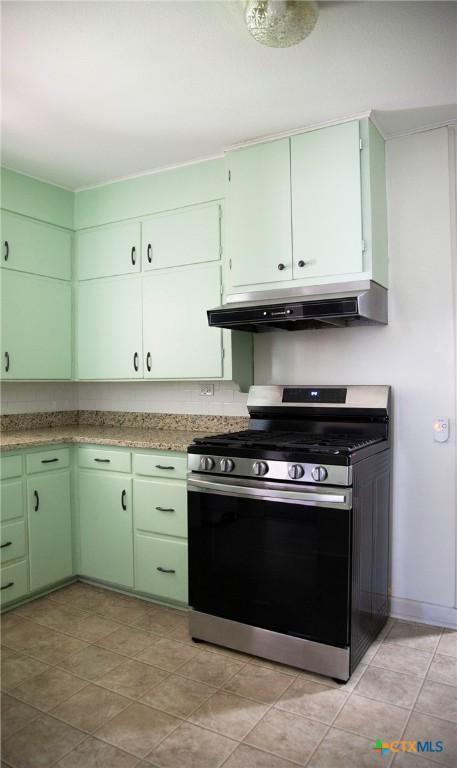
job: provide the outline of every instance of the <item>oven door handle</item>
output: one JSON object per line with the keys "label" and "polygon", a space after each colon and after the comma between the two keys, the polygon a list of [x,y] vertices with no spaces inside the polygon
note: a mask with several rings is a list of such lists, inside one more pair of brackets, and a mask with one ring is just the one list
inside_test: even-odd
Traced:
{"label": "oven door handle", "polygon": [[287,503],[348,509],[352,508],[352,490],[348,489],[341,493],[335,493],[327,491],[293,491],[283,487],[277,487],[227,484],[188,477],[188,492],[199,492],[246,498],[254,498],[282,503]]}

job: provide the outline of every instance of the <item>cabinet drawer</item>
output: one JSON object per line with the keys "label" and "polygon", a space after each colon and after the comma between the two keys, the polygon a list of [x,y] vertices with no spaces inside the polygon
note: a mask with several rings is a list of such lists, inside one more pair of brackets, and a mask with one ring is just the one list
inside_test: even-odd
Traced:
{"label": "cabinet drawer", "polygon": [[15,456],[4,456],[0,458],[0,479],[6,479],[21,476],[22,472],[22,456],[17,455]]}
{"label": "cabinet drawer", "polygon": [[23,483],[22,479],[2,481],[0,487],[1,502],[0,505],[0,520],[4,522],[15,518],[22,517],[24,513]]}
{"label": "cabinet drawer", "polygon": [[134,453],[134,474],[168,478],[171,479],[185,479],[187,470],[187,456],[178,454],[171,452],[165,452],[161,453]]}
{"label": "cabinet drawer", "polygon": [[83,468],[94,468],[100,470],[104,470],[131,473],[131,454],[128,450],[119,452],[108,449],[96,448],[80,448],[78,454],[79,466]]}
{"label": "cabinet drawer", "polygon": [[25,525],[23,521],[19,521],[0,525],[0,560],[2,564],[9,561],[24,557],[26,552],[25,531]]}
{"label": "cabinet drawer", "polygon": [[2,567],[0,573],[1,583],[0,600],[2,605],[8,603],[21,597],[28,593],[27,561],[23,561],[12,565]]}
{"label": "cabinet drawer", "polygon": [[168,600],[184,603],[188,603],[188,553],[186,541],[171,541],[139,533],[135,534],[135,589]]}
{"label": "cabinet drawer", "polygon": [[69,460],[70,456],[68,447],[63,449],[59,449],[29,454],[26,457],[26,470],[28,474],[49,471],[53,469],[61,469],[69,466]]}
{"label": "cabinet drawer", "polygon": [[134,524],[136,529],[172,536],[187,537],[187,488],[184,482],[171,482],[163,480],[152,480],[134,479]]}

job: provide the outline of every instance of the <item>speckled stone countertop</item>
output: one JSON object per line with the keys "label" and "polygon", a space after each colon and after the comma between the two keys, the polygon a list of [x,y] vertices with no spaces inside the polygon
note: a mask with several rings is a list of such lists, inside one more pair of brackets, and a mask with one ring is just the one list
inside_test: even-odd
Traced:
{"label": "speckled stone countertop", "polygon": [[139,428],[94,426],[86,426],[77,424],[63,427],[53,427],[41,429],[1,432],[0,443],[2,452],[15,450],[43,445],[53,445],[65,443],[88,444],[93,444],[184,452],[196,436],[201,436],[206,433],[181,430],[145,429]]}
{"label": "speckled stone countertop", "polygon": [[29,414],[21,421],[21,415],[10,417],[3,417],[3,430],[0,434],[0,451],[5,452],[44,445],[54,445],[66,443],[107,445],[134,448],[185,452],[195,437],[222,432],[236,431],[246,427],[247,419],[240,417],[197,416],[173,414],[148,414],[148,419],[130,418],[120,413],[111,415],[109,419],[99,417],[100,412],[94,412],[92,425],[86,411],[84,416],[75,423],[61,423],[66,420],[56,419],[56,414],[40,414],[37,421]]}

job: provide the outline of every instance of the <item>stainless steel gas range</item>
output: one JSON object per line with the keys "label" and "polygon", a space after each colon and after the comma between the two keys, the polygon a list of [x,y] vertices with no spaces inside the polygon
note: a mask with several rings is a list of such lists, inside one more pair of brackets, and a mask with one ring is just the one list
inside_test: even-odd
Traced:
{"label": "stainless steel gas range", "polygon": [[390,390],[389,386],[253,386],[248,395],[249,430],[197,439],[188,449],[189,594],[192,637],[346,681],[386,621],[388,613],[389,553],[390,441]]}

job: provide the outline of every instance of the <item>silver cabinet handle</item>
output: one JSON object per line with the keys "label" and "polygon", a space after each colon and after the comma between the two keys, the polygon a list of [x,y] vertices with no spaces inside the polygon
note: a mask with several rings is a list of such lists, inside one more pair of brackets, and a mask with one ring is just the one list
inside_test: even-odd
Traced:
{"label": "silver cabinet handle", "polygon": [[160,573],[172,574],[176,573],[175,569],[169,569],[159,566],[158,568],[157,566],[157,571],[162,572]]}
{"label": "silver cabinet handle", "polygon": [[173,513],[176,510],[173,508],[164,508],[160,506],[156,506],[155,508],[157,511]]}

